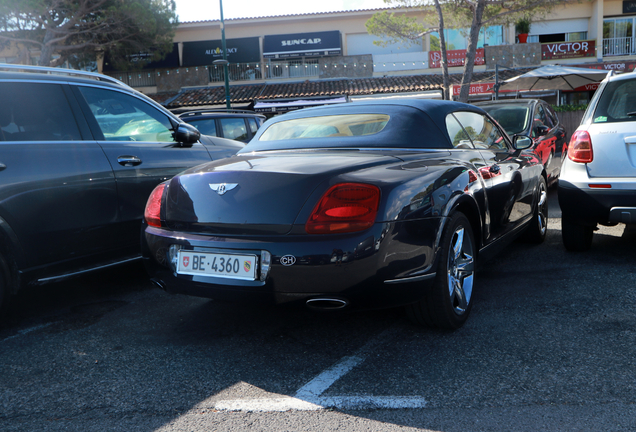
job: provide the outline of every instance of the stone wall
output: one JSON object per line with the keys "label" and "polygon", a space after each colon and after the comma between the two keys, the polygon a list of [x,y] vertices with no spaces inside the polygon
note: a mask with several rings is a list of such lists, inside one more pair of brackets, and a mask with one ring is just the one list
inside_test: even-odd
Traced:
{"label": "stone wall", "polygon": [[541,66],[541,43],[527,43],[525,44],[519,44],[492,46],[485,46],[485,57],[487,70],[491,70],[495,69],[495,64],[508,68]]}
{"label": "stone wall", "polygon": [[323,79],[330,78],[367,78],[373,76],[373,55],[367,55],[342,56],[332,57],[324,57],[319,60],[319,78]]}

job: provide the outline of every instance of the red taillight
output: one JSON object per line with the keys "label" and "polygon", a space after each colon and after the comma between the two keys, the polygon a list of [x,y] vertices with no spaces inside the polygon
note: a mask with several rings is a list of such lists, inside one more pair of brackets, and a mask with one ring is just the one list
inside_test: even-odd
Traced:
{"label": "red taillight", "polygon": [[144,218],[149,226],[161,227],[161,220],[160,216],[161,206],[161,202],[164,190],[166,186],[165,184],[160,184],[153,190],[147,202],[144,214]]}
{"label": "red taillight", "polygon": [[576,131],[572,136],[568,149],[568,158],[573,161],[579,163],[589,163],[593,161],[593,152],[591,138],[587,131]]}
{"label": "red taillight", "polygon": [[356,183],[343,183],[331,187],[322,197],[314,209],[305,226],[306,232],[310,234],[342,233],[360,231],[372,226],[375,220],[378,209],[380,197],[380,191],[378,187],[372,185]]}

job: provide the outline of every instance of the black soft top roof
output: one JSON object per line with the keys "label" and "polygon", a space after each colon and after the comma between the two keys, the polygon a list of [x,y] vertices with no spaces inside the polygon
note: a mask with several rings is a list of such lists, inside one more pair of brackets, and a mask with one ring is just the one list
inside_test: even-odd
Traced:
{"label": "black soft top roof", "polygon": [[[272,118],[261,127],[254,138],[240,153],[282,149],[344,147],[353,148],[419,148],[444,149],[453,148],[446,129],[445,120],[448,114],[455,111],[470,111],[478,113],[485,113],[482,109],[473,105],[450,101],[417,99],[401,99],[397,100],[367,101],[325,106],[303,109]],[[390,120],[382,131],[371,135],[340,137],[313,138],[272,141],[259,141],[259,137],[273,124],[284,121],[312,117],[354,114],[386,114],[390,116]]]}

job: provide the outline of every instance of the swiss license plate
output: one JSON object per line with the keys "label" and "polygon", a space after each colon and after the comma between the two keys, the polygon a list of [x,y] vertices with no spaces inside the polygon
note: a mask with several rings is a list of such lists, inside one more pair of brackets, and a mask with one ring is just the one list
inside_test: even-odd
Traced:
{"label": "swiss license plate", "polygon": [[187,275],[212,276],[235,279],[252,280],[256,280],[256,273],[257,257],[253,255],[225,254],[221,253],[212,253],[193,251],[185,251],[181,250],[178,255],[178,262],[177,273]]}

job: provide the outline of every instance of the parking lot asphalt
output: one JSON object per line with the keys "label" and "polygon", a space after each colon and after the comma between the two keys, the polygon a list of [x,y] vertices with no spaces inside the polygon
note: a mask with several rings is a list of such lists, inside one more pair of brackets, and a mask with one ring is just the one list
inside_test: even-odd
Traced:
{"label": "parking lot asphalt", "polygon": [[549,230],[546,242],[538,246],[516,242],[495,259],[482,265],[477,275],[475,302],[469,322],[457,332],[443,332],[416,327],[408,322],[399,309],[337,314],[316,314],[305,309],[265,307],[225,303],[164,293],[151,285],[141,267],[136,265],[22,292],[0,333],[0,431],[187,431],[198,430],[241,431],[532,431],[636,431],[636,316],[633,309],[636,299],[636,231],[622,226],[599,228],[589,253],[566,253],[560,238],[560,214],[555,191],[551,189]]}

